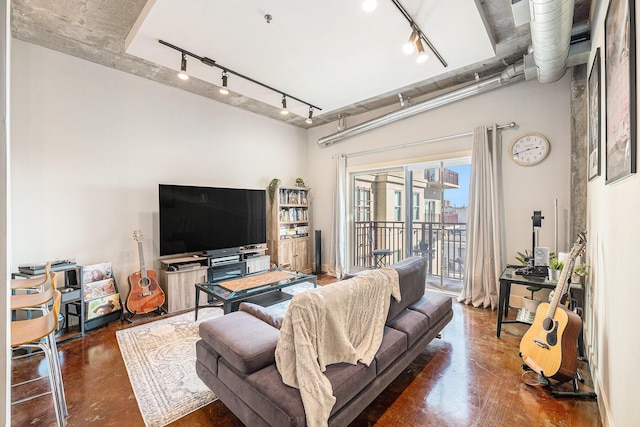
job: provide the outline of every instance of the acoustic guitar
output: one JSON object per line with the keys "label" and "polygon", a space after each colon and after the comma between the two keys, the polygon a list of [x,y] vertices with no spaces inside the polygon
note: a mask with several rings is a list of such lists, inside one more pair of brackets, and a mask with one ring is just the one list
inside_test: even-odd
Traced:
{"label": "acoustic guitar", "polygon": [[577,340],[581,330],[582,323],[580,317],[560,303],[562,297],[568,291],[569,281],[572,272],[576,257],[583,251],[586,244],[586,233],[581,232],[575,242],[558,280],[551,303],[542,303],[537,308],[533,324],[524,335],[520,344],[520,355],[525,364],[534,371],[546,378],[553,378],[562,382],[569,381],[575,377],[577,368]]}
{"label": "acoustic guitar", "polygon": [[127,301],[127,308],[131,315],[147,313],[152,311],[161,310],[161,307],[165,300],[165,296],[157,281],[158,275],[155,270],[146,270],[142,242],[142,232],[136,229],[133,233],[134,239],[138,244],[138,248],[140,264],[140,271],[134,273],[129,276],[130,289]]}

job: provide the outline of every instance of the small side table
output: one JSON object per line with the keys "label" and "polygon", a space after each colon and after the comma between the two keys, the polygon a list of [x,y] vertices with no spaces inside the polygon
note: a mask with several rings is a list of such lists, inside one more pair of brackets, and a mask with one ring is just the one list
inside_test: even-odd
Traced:
{"label": "small side table", "polygon": [[391,251],[388,249],[377,249],[372,251],[373,259],[373,268],[380,268],[385,266],[386,264],[385,259],[387,256],[391,255]]}

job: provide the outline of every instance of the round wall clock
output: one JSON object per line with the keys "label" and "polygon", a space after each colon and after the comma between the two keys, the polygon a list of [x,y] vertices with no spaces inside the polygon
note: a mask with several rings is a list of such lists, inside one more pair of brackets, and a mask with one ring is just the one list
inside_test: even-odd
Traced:
{"label": "round wall clock", "polygon": [[513,143],[511,147],[511,157],[513,161],[520,165],[529,166],[537,164],[546,158],[550,150],[550,143],[546,137],[537,133],[529,133],[517,138]]}

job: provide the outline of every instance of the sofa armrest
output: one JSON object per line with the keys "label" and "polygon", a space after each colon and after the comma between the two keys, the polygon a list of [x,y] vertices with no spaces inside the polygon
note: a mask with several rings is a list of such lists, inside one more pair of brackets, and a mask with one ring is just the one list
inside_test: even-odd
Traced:
{"label": "sofa armrest", "polygon": [[238,311],[202,322],[199,327],[199,333],[202,339],[223,358],[239,371],[245,374],[249,374],[275,363],[275,349],[279,335],[279,331],[261,320],[243,311]]}

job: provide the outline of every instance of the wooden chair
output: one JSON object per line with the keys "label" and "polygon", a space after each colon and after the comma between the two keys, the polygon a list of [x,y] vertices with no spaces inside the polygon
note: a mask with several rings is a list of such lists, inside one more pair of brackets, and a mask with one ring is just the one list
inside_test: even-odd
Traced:
{"label": "wooden chair", "polygon": [[51,274],[50,268],[52,263],[48,262],[45,267],[45,274],[27,279],[11,279],[11,291],[20,290],[29,290],[37,292],[41,292],[44,290],[44,286],[50,278]]}
{"label": "wooden chair", "polygon": [[[51,310],[37,306],[31,307],[35,309],[39,308],[43,311],[43,315],[32,319],[11,321],[11,345],[13,349],[22,348],[41,348],[48,362],[49,372],[49,379],[54,408],[58,425],[65,426],[68,413],[64,391],[62,377],[55,338],[55,332],[57,328],[60,309],[61,293],[56,289],[52,289],[53,303]],[[12,403],[13,406],[41,395],[23,399]],[[13,387],[23,383],[12,385]]]}
{"label": "wooden chair", "polygon": [[19,294],[11,295],[10,300],[11,311],[24,309],[29,310],[45,308],[53,298],[54,292],[56,289],[57,277],[54,272],[51,276],[51,281],[50,286],[47,287],[40,292],[35,293]]}

